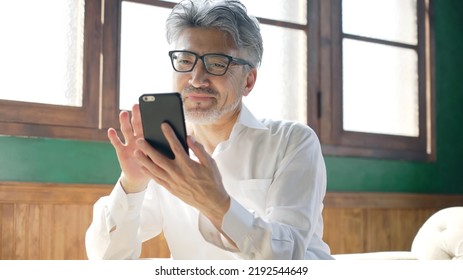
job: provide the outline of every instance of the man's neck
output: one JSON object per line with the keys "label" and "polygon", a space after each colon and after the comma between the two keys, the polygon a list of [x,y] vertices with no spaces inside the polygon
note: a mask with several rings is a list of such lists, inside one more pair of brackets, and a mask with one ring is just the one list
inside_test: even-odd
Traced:
{"label": "man's neck", "polygon": [[224,141],[229,139],[232,130],[239,116],[239,112],[234,112],[232,116],[228,116],[224,117],[220,120],[212,124],[203,125],[201,124],[191,124],[190,128],[191,128],[190,134],[194,136],[197,141],[203,145],[207,152],[211,155],[214,151],[218,144]]}

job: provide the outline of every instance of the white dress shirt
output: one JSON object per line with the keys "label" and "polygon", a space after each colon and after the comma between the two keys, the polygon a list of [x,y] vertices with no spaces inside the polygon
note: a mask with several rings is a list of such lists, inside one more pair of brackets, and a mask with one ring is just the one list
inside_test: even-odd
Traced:
{"label": "white dress shirt", "polygon": [[326,188],[326,171],[319,141],[315,133],[308,126],[293,122],[264,120],[258,121],[243,104],[239,118],[232,131],[229,139],[219,144],[212,155],[217,164],[222,176],[224,186],[231,197],[231,205],[223,219],[222,230],[239,247],[230,246],[227,241],[205,216],[201,215],[198,210],[186,204],[152,180],[145,191],[127,195],[118,182],[109,196],[100,198],[94,205],[93,221],[86,234],[86,248],[89,259],[137,259],[141,252],[141,242],[148,240],[163,232],[173,259],[331,259],[329,247],[322,241],[323,229],[322,209]]}

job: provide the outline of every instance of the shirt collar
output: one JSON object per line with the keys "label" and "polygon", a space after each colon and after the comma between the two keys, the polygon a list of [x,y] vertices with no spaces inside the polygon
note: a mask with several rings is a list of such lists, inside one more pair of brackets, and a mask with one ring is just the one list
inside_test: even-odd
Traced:
{"label": "shirt collar", "polygon": [[246,104],[242,103],[241,111],[237,121],[237,125],[238,124],[251,128],[256,129],[268,129],[264,124],[257,119],[245,105]]}

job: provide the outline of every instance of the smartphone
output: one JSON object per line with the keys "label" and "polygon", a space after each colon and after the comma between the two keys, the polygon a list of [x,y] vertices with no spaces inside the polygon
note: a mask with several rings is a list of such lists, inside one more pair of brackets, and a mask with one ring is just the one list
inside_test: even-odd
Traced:
{"label": "smartphone", "polygon": [[177,137],[187,153],[187,155],[189,151],[186,140],[187,136],[182,101],[179,93],[154,93],[152,94],[142,94],[139,98],[139,102],[143,131],[145,140],[151,144],[155,149],[163,154],[170,159],[174,159],[175,157],[161,129],[161,124],[165,122],[169,124],[173,129]]}

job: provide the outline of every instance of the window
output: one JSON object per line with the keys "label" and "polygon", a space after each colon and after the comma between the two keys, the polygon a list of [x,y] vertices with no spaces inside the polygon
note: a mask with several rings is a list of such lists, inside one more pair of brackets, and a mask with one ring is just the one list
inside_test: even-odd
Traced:
{"label": "window", "polygon": [[[0,97],[5,100],[9,100],[81,107],[82,103],[83,37],[84,33],[84,0],[78,1],[60,1],[56,3],[49,1],[29,1],[28,8],[24,10],[23,3],[16,1],[2,2],[0,12],[0,24],[3,28],[2,36],[4,39],[1,53],[2,69],[8,78],[2,79],[0,86]],[[46,17],[36,11],[42,10],[57,10]],[[17,28],[6,28],[12,24]],[[45,91],[48,94],[40,94]]]}
{"label": "window", "polygon": [[0,31],[2,35],[2,43],[0,47],[0,73],[2,80],[0,87],[0,134],[73,138],[80,139],[98,139],[99,113],[99,72],[101,33],[101,1],[68,0],[58,1],[47,0],[43,1],[28,1],[3,1],[0,5]]}
{"label": "window", "polygon": [[432,58],[432,33],[430,21],[430,0],[333,0],[331,1],[311,1],[311,8],[320,12],[313,15],[315,24],[309,40],[314,39],[318,44],[314,44],[316,55],[309,57],[320,63],[313,63],[313,80],[317,83],[314,89],[319,97],[319,120],[317,126],[325,154],[374,157],[414,160],[428,160],[434,157],[433,119]]}
{"label": "window", "polygon": [[[249,12],[260,19],[264,44],[264,55],[257,82],[253,92],[243,100],[257,116],[290,119],[307,123],[307,32],[307,22],[306,17],[307,5],[305,0],[290,1],[278,0],[266,1],[266,9],[261,9],[261,2],[254,0],[242,0]],[[121,16],[121,30],[120,109],[130,109],[142,93],[170,91],[172,87],[171,66],[168,56],[169,47],[166,42],[164,28],[165,21],[173,4],[169,5],[158,1],[143,1],[128,0],[122,1]]]}
{"label": "window", "polygon": [[[249,12],[257,17],[261,24],[264,43],[264,55],[257,82],[253,92],[243,100],[258,117],[282,118],[307,123],[318,133],[325,155],[373,157],[413,160],[428,160],[434,158],[433,91],[433,62],[431,10],[431,0],[267,0],[262,10],[263,2],[258,0],[242,0]],[[87,0],[37,1],[29,0],[27,10],[42,11],[28,16],[23,5],[19,6],[12,1],[0,4],[0,31],[5,39],[0,46],[0,59],[9,62],[0,64],[0,74],[5,81],[0,87],[0,134],[51,137],[106,141],[106,128],[118,126],[118,114],[121,109],[129,109],[142,93],[171,91],[171,66],[167,53],[169,49],[164,36],[164,21],[177,1],[143,0]],[[18,17],[27,25],[21,27]],[[9,18],[7,14],[22,14]]]}

